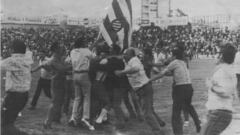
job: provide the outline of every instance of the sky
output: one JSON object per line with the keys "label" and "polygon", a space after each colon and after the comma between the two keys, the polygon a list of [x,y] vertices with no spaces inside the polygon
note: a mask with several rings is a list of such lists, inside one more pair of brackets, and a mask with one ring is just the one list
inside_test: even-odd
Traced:
{"label": "sky", "polygon": [[[59,13],[64,13],[70,16],[81,17],[100,17],[105,15],[107,7],[110,5],[112,0],[1,0],[1,7],[3,12],[11,15],[26,16],[42,16],[51,15]],[[224,14],[240,14],[240,9],[239,11],[240,4],[240,0],[171,0],[172,4],[172,9],[176,9],[179,8],[187,14],[191,16],[209,15]],[[133,14],[134,18],[140,17],[141,13],[141,0],[132,0],[133,10]],[[162,15],[166,14],[168,11],[168,0],[159,0],[159,14]]]}

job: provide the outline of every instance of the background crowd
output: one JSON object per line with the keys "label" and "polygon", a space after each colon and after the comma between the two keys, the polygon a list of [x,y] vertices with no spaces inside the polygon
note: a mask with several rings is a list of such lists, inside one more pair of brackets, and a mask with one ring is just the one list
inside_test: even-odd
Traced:
{"label": "background crowd", "polygon": [[[230,43],[236,46],[240,41],[240,31],[232,31],[227,28],[223,29],[210,28],[204,27],[200,28],[193,28],[190,24],[186,26],[172,26],[165,29],[161,29],[153,24],[147,27],[142,27],[138,30],[134,30],[132,37],[132,46],[141,49],[148,47],[151,47],[155,51],[159,49],[164,51],[166,56],[170,53],[171,47],[171,42],[180,42],[184,43],[187,54],[191,57],[197,57],[200,55],[215,55],[219,53],[221,49],[221,45],[226,43]],[[71,50],[75,39],[77,39],[80,37],[84,37],[87,42],[89,47],[93,46],[98,36],[99,29],[95,28],[68,28],[64,29],[60,28],[32,28],[28,29],[24,28],[1,28],[1,46],[1,57],[4,58],[10,56],[9,45],[13,38],[14,37],[23,40],[30,50],[35,54],[38,52],[43,52],[48,53],[49,47],[53,42],[57,41],[68,50]]]}
{"label": "background crowd", "polygon": [[79,38],[79,37],[83,37],[88,40],[89,45],[92,44],[97,37],[98,33],[98,30],[94,28],[80,28],[74,29],[68,28],[70,29],[50,28],[35,28],[37,29],[32,28],[28,29],[24,28],[2,28],[1,31],[1,46],[2,44],[1,51],[1,57],[5,58],[9,56],[10,52],[9,47],[10,42],[14,39],[19,39],[25,42],[25,43],[31,51],[35,54],[37,54],[37,52],[42,52],[49,53],[49,49],[52,43],[56,42],[57,41],[68,50],[71,50],[75,40]]}
{"label": "background crowd", "polygon": [[192,56],[198,56],[199,54],[204,55],[214,55],[218,53],[219,53],[221,46],[222,45],[226,43],[231,43],[236,46],[237,44],[240,40],[240,35],[239,31],[230,31],[227,27],[224,29],[209,28],[205,27],[201,28],[192,28],[190,24],[186,26],[173,26],[163,30],[158,27],[154,27],[154,25],[140,28],[138,31],[134,31],[133,36],[133,44],[134,46],[139,48],[143,48],[147,46],[151,46],[155,48],[160,48],[166,52],[170,52],[171,44],[173,42],[183,42],[185,45],[185,50]]}
{"label": "background crowd", "polygon": [[[153,25],[146,27],[142,27],[138,30],[133,32],[132,41],[132,46],[141,50],[143,57],[141,58],[141,53],[136,54],[135,49],[131,48],[127,49],[122,55],[118,43],[113,44],[111,48],[103,41],[98,40],[100,30],[93,28],[63,29],[61,28],[39,28],[35,29],[15,28],[2,29],[2,38],[1,42],[2,46],[1,53],[1,58],[8,58],[3,60],[3,66],[7,71],[11,71],[13,77],[6,76],[8,81],[16,82],[12,86],[8,85],[6,96],[4,99],[4,130],[13,124],[20,111],[26,106],[31,79],[31,73],[41,69],[41,75],[37,85],[47,86],[40,81],[45,81],[49,83],[48,96],[52,101],[46,119],[43,124],[44,129],[52,129],[52,123],[61,123],[61,115],[65,100],[66,95],[68,104],[65,108],[69,108],[70,101],[72,97],[72,90],[75,90],[71,117],[68,122],[69,126],[76,127],[80,125],[86,127],[92,131],[99,125],[108,120],[108,113],[113,109],[115,113],[115,120],[113,124],[117,130],[123,129],[127,119],[120,105],[124,101],[129,114],[133,118],[137,118],[141,121],[145,121],[151,127],[154,134],[161,134],[161,127],[165,126],[165,122],[155,113],[153,105],[153,90],[151,82],[170,74],[173,75],[173,101],[172,124],[174,135],[183,135],[183,124],[181,121],[181,110],[185,111],[191,115],[194,121],[197,133],[201,132],[201,121],[195,109],[191,104],[193,92],[190,75],[188,68],[188,61],[186,56],[193,57],[197,57],[201,55],[213,56],[217,54],[223,54],[221,60],[229,65],[227,71],[232,75],[233,81],[229,80],[225,81],[233,82],[232,87],[231,95],[235,94],[235,84],[237,84],[235,69],[233,65],[237,45],[238,47],[240,40],[240,33],[236,31],[231,31],[226,28],[223,30],[219,30],[212,28],[201,28],[193,29],[190,24],[186,26],[170,27],[162,29]],[[32,61],[27,52],[28,49],[32,51],[34,56],[42,56],[40,63],[35,69],[31,69]],[[231,108],[224,109],[224,114],[227,110],[229,123],[232,116],[232,105]],[[218,88],[211,90],[215,96],[219,96]],[[152,78],[150,73],[153,69],[158,75]],[[30,110],[34,110],[37,103],[31,103]],[[219,105],[219,108],[211,108],[212,103],[209,110],[219,110],[224,104]],[[15,109],[19,102],[24,99],[19,109]],[[212,134],[208,129],[204,130],[205,135]],[[40,96],[41,88],[38,89],[39,93],[34,95]],[[75,88],[66,87],[69,79],[69,85]],[[214,120],[209,119],[206,125],[210,123]],[[99,103],[98,107],[93,107],[95,103]],[[13,101],[17,102],[13,104],[7,101]],[[167,66],[164,70],[158,69]],[[211,89],[217,84],[213,83]],[[47,57],[51,52],[51,58]],[[69,110],[64,111],[68,115]],[[15,100],[14,96],[20,98]],[[50,90],[51,89],[53,96],[52,98]],[[92,53],[94,47],[95,54]],[[133,106],[129,101],[132,100]],[[8,113],[12,111],[14,114]]]}

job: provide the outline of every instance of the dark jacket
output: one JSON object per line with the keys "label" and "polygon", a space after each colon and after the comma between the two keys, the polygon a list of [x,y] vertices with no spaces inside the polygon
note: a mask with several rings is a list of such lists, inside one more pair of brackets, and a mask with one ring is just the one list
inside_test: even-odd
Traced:
{"label": "dark jacket", "polygon": [[[123,76],[119,77],[115,75],[114,71],[119,70],[123,70],[125,67],[123,60],[119,58],[115,57],[111,57],[107,58],[108,62],[105,64],[100,64],[100,61],[102,60],[95,60],[91,62],[90,67],[90,71],[93,70],[97,71],[98,70],[103,71],[107,73],[107,76],[104,82],[105,83],[107,88],[125,88],[130,86],[128,81],[127,76]],[[95,74],[90,72],[90,78],[95,78],[93,77],[97,75]],[[95,67],[92,67],[93,66]]]}

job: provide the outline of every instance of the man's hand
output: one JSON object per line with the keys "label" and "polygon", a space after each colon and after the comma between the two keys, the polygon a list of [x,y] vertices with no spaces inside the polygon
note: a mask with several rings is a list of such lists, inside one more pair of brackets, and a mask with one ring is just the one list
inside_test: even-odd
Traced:
{"label": "man's hand", "polygon": [[122,75],[122,71],[121,70],[118,70],[114,71],[114,72],[116,76],[121,76]]}
{"label": "man's hand", "polygon": [[222,92],[215,91],[212,87],[211,90],[211,91],[218,95],[218,96],[222,98],[227,99],[231,98],[233,95],[228,95]]}
{"label": "man's hand", "polygon": [[108,60],[106,59],[102,59],[100,62],[101,65],[107,64],[108,62]]}
{"label": "man's hand", "polygon": [[155,74],[160,73],[160,70],[158,68],[154,67],[153,68],[153,73]]}

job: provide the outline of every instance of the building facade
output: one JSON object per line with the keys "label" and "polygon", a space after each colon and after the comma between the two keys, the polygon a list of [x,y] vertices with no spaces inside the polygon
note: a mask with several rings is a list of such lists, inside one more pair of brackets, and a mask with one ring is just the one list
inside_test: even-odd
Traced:
{"label": "building facade", "polygon": [[204,16],[200,16],[190,17],[189,20],[193,26],[206,26],[218,28],[232,27],[233,28],[238,27],[240,23],[240,15],[233,15],[223,14],[219,14],[221,15]]}
{"label": "building facade", "polygon": [[158,19],[158,12],[159,8],[158,4],[158,0],[142,0],[141,15],[141,25],[148,25],[150,24],[152,20],[156,20],[157,17]]}

